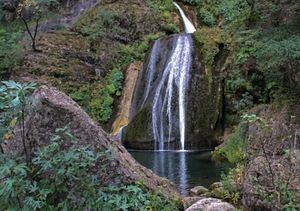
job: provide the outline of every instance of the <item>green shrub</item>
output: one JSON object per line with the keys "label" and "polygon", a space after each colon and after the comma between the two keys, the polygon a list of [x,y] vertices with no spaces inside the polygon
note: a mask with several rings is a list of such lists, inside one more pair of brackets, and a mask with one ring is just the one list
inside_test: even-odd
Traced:
{"label": "green shrub", "polygon": [[251,15],[251,7],[248,2],[247,0],[223,0],[225,1],[220,1],[217,6],[218,10],[218,15],[219,13],[222,17],[224,21],[225,26],[230,28],[230,30],[233,30],[237,28],[242,28],[246,26]]}
{"label": "green shrub", "polygon": [[81,105],[86,105],[86,104],[90,99],[90,97],[89,96],[92,88],[88,85],[84,86],[83,86],[78,89],[79,90],[74,91],[70,91],[70,97]]}
{"label": "green shrub", "polygon": [[229,137],[227,141],[213,152],[212,154],[214,159],[219,160],[225,159],[234,164],[241,163],[246,157],[246,142],[245,138],[247,126],[243,123],[241,123],[236,127],[235,127],[234,131]]}
{"label": "green shrub", "polygon": [[120,48],[121,57],[118,60],[115,65],[116,69],[117,68],[123,67],[131,63],[136,60],[140,60],[140,61],[144,60],[146,53],[149,48],[151,43],[161,37],[164,34],[158,33],[156,34],[150,34],[144,37],[142,40],[135,43],[131,45],[122,45]]}
{"label": "green shrub", "polygon": [[103,37],[112,33],[120,32],[120,30],[125,30],[120,28],[118,23],[119,17],[118,13],[114,12],[115,11],[104,9],[99,10],[101,11],[95,11],[88,13],[84,14],[75,25],[74,29],[78,31],[84,35],[89,37],[92,41]]}
{"label": "green shrub", "polygon": [[152,9],[156,12],[164,12],[169,11],[167,12],[173,11],[174,7],[173,4],[173,0],[147,0],[147,2],[150,8]]}
{"label": "green shrub", "polygon": [[174,11],[175,7],[173,4],[173,0],[147,0],[147,2],[150,8],[155,12],[157,16],[161,17],[161,20],[163,20],[163,29],[168,33],[177,33],[180,31],[178,27],[174,24],[172,15],[172,11]]}
{"label": "green shrub", "polygon": [[180,32],[179,28],[174,24],[172,23],[168,23],[170,24],[167,24],[165,28],[167,32],[171,34],[178,33]]}
{"label": "green shrub", "polygon": [[214,26],[216,23],[216,19],[212,13],[211,12],[204,8],[200,8],[199,12],[198,13],[198,19],[202,22],[208,26]]}
{"label": "green shrub", "polygon": [[15,22],[8,24],[0,24],[0,79],[7,79],[10,74],[13,68],[20,63],[22,59],[21,48],[19,42],[22,36],[23,30],[22,26],[19,22],[15,21]]}
{"label": "green shrub", "polygon": [[[99,120],[103,123],[107,122],[110,118],[112,114],[112,107],[114,100],[115,99],[111,96],[117,95],[115,96],[120,96],[120,92],[122,88],[123,75],[122,71],[114,70],[106,77],[107,85],[100,91],[101,99],[102,97],[102,102],[100,106]],[[96,105],[91,104],[92,108]]]}
{"label": "green shrub", "polygon": [[220,35],[220,29],[216,27],[208,28],[210,27],[202,27],[202,28],[198,30],[194,33],[195,39],[196,44],[197,44],[203,59],[205,65],[211,67],[212,67],[214,61],[216,56],[219,52],[220,51],[217,43],[221,43],[222,39]]}
{"label": "green shrub", "polygon": [[253,100],[253,96],[251,95],[247,92],[243,93],[240,100],[238,101],[234,101],[233,105],[234,105],[235,110],[240,111],[240,112],[245,110],[248,109],[252,108],[254,104]]}
{"label": "green shrub", "polygon": [[25,129],[24,125],[25,123],[25,117],[28,112],[30,112],[30,108],[33,102],[29,97],[30,93],[35,89],[36,85],[35,83],[25,83],[21,84],[14,81],[2,81],[0,88],[0,147],[0,152],[3,152],[2,145],[3,141],[12,137],[13,135],[13,131],[16,124],[19,123],[23,127],[20,127],[20,131],[23,135],[21,137],[23,143],[24,151],[28,161],[28,155],[27,151],[25,147],[25,135],[24,137]]}
{"label": "green shrub", "polygon": [[298,61],[300,58],[300,33],[297,35],[292,35],[287,38],[283,37],[281,39],[265,38],[262,41],[262,45],[260,49],[258,50],[256,55],[260,66],[264,69],[269,70],[275,68],[277,68],[276,69],[282,65],[291,64],[292,66],[294,61]]}
{"label": "green shrub", "polygon": [[244,171],[244,166],[242,165],[238,165],[234,168],[230,169],[230,170],[227,175],[223,174],[221,176],[221,181],[224,193],[224,197],[223,199],[231,202],[232,204],[237,205],[240,203],[241,197],[241,196],[238,190],[237,189],[237,184],[240,184],[242,180]]}
{"label": "green shrub", "polygon": [[[126,210],[178,210],[176,203],[171,200],[165,200],[162,195],[150,193],[144,190],[138,185],[103,186],[100,175],[106,172],[106,166],[111,161],[112,157],[109,152],[93,152],[89,146],[81,147],[76,146],[76,140],[68,127],[57,129],[53,136],[49,145],[41,148],[37,149],[30,165],[25,164],[22,157],[11,157],[5,154],[1,154],[0,165],[0,209],[3,210],[115,210],[119,209]],[[114,175],[109,176],[114,177]]]}

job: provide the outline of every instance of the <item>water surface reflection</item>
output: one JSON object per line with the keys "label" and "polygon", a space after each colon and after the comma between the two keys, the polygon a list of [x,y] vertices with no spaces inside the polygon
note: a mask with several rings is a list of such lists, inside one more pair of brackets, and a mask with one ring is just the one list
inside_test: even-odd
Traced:
{"label": "water surface reflection", "polygon": [[226,172],[230,166],[225,163],[220,164],[215,162],[211,160],[210,152],[176,151],[129,151],[136,160],[143,165],[151,170],[158,175],[169,179],[176,183],[181,194],[187,195],[189,189],[197,185],[202,185],[208,187],[212,183],[220,180],[220,176],[222,172]]}

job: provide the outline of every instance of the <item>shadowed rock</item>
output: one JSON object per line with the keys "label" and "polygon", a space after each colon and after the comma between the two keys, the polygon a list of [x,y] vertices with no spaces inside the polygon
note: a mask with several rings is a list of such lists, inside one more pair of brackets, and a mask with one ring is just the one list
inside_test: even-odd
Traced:
{"label": "shadowed rock", "polygon": [[[113,158],[110,162],[107,167],[106,175],[99,175],[103,178],[107,179],[103,181],[104,185],[111,184],[128,184],[138,181],[142,181],[149,190],[161,190],[165,196],[178,196],[174,186],[167,180],[156,176],[153,172],[138,164],[126,150],[126,149],[117,142],[110,139],[106,133],[97,125],[91,119],[71,98],[55,89],[42,86],[33,93],[33,99],[37,102],[33,109],[32,114],[28,115],[26,119],[26,134],[27,148],[32,150],[46,145],[50,143],[50,138],[57,128],[61,128],[69,125],[70,129],[78,141],[75,145],[82,146],[88,146],[95,151],[110,151]],[[7,140],[3,147],[6,153],[14,154],[23,152],[23,148],[20,139],[20,134],[17,130],[14,140]],[[101,167],[99,165],[99,172],[102,172]]]}

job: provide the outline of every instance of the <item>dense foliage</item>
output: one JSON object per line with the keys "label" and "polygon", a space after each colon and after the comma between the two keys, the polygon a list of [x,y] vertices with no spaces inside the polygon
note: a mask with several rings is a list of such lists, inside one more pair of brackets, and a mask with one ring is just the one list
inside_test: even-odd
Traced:
{"label": "dense foliage", "polygon": [[[29,166],[24,162],[22,157],[12,157],[5,154],[1,154],[0,165],[0,209],[3,210],[61,210],[114,210],[118,209],[125,210],[177,210],[175,202],[167,202],[158,194],[152,194],[145,191],[138,185],[127,185],[102,187],[100,175],[106,170],[106,166],[111,157],[109,152],[99,153],[93,152],[88,146],[84,147],[76,147],[76,141],[67,127],[61,129],[57,129],[51,140],[49,145],[36,150]],[[100,165],[100,170],[95,171],[94,168]],[[74,145],[66,149],[65,145]]]}
{"label": "dense foliage", "polygon": [[[102,180],[107,170],[108,163],[114,159],[109,151],[93,151],[90,146],[80,146],[67,125],[63,128],[58,128],[52,136],[49,145],[37,148],[28,145],[27,138],[22,136],[17,141],[23,142],[23,151],[19,154],[4,154],[3,149],[0,153],[0,210],[7,210],[114,210],[118,209],[125,210],[178,210],[176,202],[171,200],[166,200],[159,192],[154,194],[146,191],[141,182],[136,184],[105,186]],[[6,81],[0,90],[1,122],[1,142],[6,139],[5,134],[12,132],[16,127],[21,126],[20,131],[22,135],[24,132],[24,125],[25,106],[29,111],[31,106],[29,97],[31,92],[35,88],[35,84],[20,84],[13,81]],[[116,175],[110,174],[111,179]]]}
{"label": "dense foliage", "polygon": [[[30,112],[28,108],[30,108],[33,102],[29,97],[30,93],[35,89],[36,83],[27,83],[21,84],[14,81],[3,81],[0,90],[0,121],[1,125],[0,130],[0,144],[2,144],[4,140],[9,139],[13,136],[13,131],[18,121],[19,123],[19,127],[21,134],[21,138],[27,161],[28,159],[28,152],[25,146],[25,136],[24,131],[25,115]],[[1,151],[3,152],[1,145],[0,146]]]}
{"label": "dense foliage", "polygon": [[[185,0],[184,2],[197,6],[198,17],[202,25],[196,34],[196,41],[203,45],[202,52],[206,61],[205,63],[211,65],[219,51],[220,43],[226,47],[221,50],[230,52],[229,56],[227,60],[226,94],[230,108],[229,112],[239,112],[247,109],[258,103],[267,103],[272,101],[283,93],[289,93],[297,91],[300,85],[295,82],[299,69],[299,39],[300,33],[299,28],[299,16],[285,20],[280,3],[267,0],[261,2],[242,0],[229,0],[221,1],[217,0],[209,1],[201,1],[203,0],[191,1]],[[285,12],[293,14],[299,7],[296,2],[289,2],[289,6],[290,10]],[[281,17],[282,21],[278,22]]]}
{"label": "dense foliage", "polygon": [[240,163],[244,161],[246,157],[246,142],[245,138],[247,126],[243,123],[240,123],[234,130],[234,131],[228,138],[225,145],[221,147],[216,149],[212,154],[215,159],[220,160],[224,159],[229,161],[231,163],[236,164]]}
{"label": "dense foliage", "polygon": [[[213,157],[220,160],[225,159],[237,165],[228,175],[222,177],[224,189],[223,198],[237,204],[241,197],[239,193],[238,185],[243,183],[241,179],[246,177],[244,167],[251,157],[247,148],[247,139],[246,134],[249,123],[256,124],[262,133],[273,128],[268,128],[267,121],[254,115],[247,115],[248,110],[259,104],[273,103],[279,105],[293,104],[299,96],[300,85],[299,76],[300,46],[299,8],[300,4],[295,1],[286,2],[266,0],[261,1],[253,0],[214,0],[210,1],[200,0],[184,0],[184,2],[197,7],[197,16],[201,26],[195,34],[195,39],[200,48],[207,70],[212,70],[221,53],[226,54],[226,60],[223,66],[226,73],[225,82],[226,115],[225,122],[226,126],[232,129],[226,141],[213,152]],[[261,156],[269,162],[268,175],[270,180],[274,177],[271,187],[267,188],[257,181],[253,181],[253,188],[257,189],[255,194],[267,204],[275,203],[286,210],[299,210],[299,193],[287,187],[288,182],[276,175],[270,164],[271,156],[264,152],[262,139],[262,149],[256,149],[260,154],[255,156]],[[293,162],[282,155],[288,162]]]}
{"label": "dense foliage", "polygon": [[79,21],[75,24],[74,29],[78,31],[84,35],[84,36],[88,36],[92,41],[103,38],[103,37],[112,35],[113,34],[120,34],[120,35],[128,33],[129,32],[125,29],[121,27],[119,22],[121,18],[118,13],[114,12],[115,11],[104,9],[99,10],[101,11],[94,11],[98,13],[96,15],[95,13],[93,20],[90,20],[90,17],[88,16],[87,15],[79,19]]}
{"label": "dense foliage", "polygon": [[12,70],[15,66],[21,62],[22,58],[21,51],[21,47],[19,43],[20,40],[22,36],[23,30],[22,26],[19,22],[15,21],[15,22],[8,24],[0,24],[0,79],[7,79],[9,76]]}

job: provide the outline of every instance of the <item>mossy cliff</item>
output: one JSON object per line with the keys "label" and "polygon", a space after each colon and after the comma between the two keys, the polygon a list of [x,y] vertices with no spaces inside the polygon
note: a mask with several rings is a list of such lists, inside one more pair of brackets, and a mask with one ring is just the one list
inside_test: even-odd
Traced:
{"label": "mossy cliff", "polygon": [[[176,13],[172,12],[172,8],[165,2],[130,0],[124,1],[89,1],[86,3],[92,5],[90,8],[80,2],[74,2],[69,6],[61,4],[61,13],[56,17],[49,17],[49,19],[41,24],[40,30],[38,35],[37,46],[41,52],[36,53],[31,50],[28,38],[25,36],[22,42],[23,46],[23,62],[21,66],[15,67],[11,74],[12,78],[36,80],[41,84],[50,84],[57,87],[68,94],[86,110],[93,119],[103,126],[108,132],[112,123],[112,118],[116,113],[114,109],[117,108],[117,101],[121,94],[122,84],[127,66],[132,62],[136,60],[143,60],[145,53],[150,45],[151,41],[161,36],[165,33],[172,33],[179,30],[175,24],[171,24],[176,17]],[[77,17],[70,15],[73,11],[82,8]]]}
{"label": "mossy cliff", "polygon": [[[186,149],[206,149],[211,148],[216,145],[216,137],[222,133],[222,120],[223,96],[221,66],[218,62],[226,55],[221,50],[217,60],[209,66],[204,65],[203,58],[201,53],[202,47],[198,44],[196,39],[193,43],[192,63],[190,73],[190,78],[187,96],[186,143]],[[140,149],[154,149],[154,144],[152,130],[152,115],[151,104],[154,96],[153,92],[149,94],[149,98],[141,109],[140,107],[140,101],[143,96],[147,81],[145,79],[146,69],[148,65],[151,50],[150,50],[142,71],[140,72],[138,84],[136,85],[132,108],[131,120],[129,124],[124,130],[122,140],[124,145],[129,148]],[[159,78],[163,72],[164,66],[172,52],[177,36],[177,35],[160,39],[160,46],[157,57],[159,58],[156,68],[159,70],[154,77]],[[179,148],[179,140],[173,139],[169,146],[174,149]],[[176,137],[180,137],[179,131],[175,131]]]}
{"label": "mossy cliff", "polygon": [[[299,43],[300,37],[298,12],[300,4],[295,1],[271,1],[267,0],[261,1],[228,0],[220,1],[186,1],[198,6],[198,16],[202,27],[195,34],[203,47],[201,51],[206,65],[210,66],[222,54],[226,57],[222,62],[224,84],[224,121],[225,133],[223,137],[224,143],[213,152],[213,156],[219,160],[227,160],[235,164],[235,168],[222,180],[225,188],[224,198],[245,208],[247,210],[299,210],[299,180],[298,176],[299,156],[299,114],[298,110],[300,91],[299,68]],[[223,54],[218,53],[222,48]]]}

